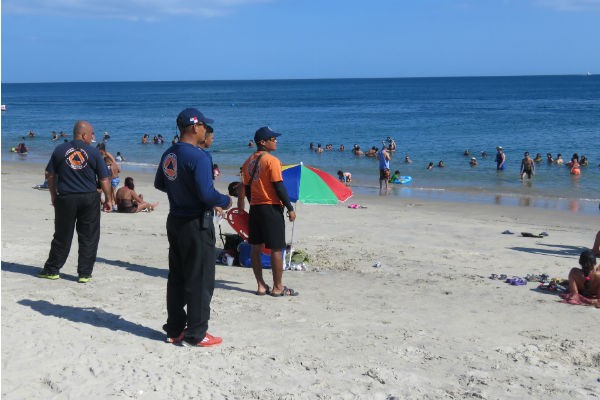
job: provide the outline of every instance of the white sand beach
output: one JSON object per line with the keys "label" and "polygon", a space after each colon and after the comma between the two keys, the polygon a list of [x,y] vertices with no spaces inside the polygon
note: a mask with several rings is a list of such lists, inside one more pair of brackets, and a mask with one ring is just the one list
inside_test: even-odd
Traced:
{"label": "white sand beach", "polygon": [[[124,170],[120,177],[134,176],[137,190],[149,201],[161,201],[154,213],[102,214],[102,234],[92,282],[83,285],[76,282],[77,240],[57,282],[34,277],[47,257],[53,230],[53,214],[48,192],[31,189],[43,180],[43,165],[2,163],[2,309],[2,362],[1,395],[3,399],[392,399],[600,399],[600,309],[560,303],[557,294],[535,291],[536,283],[517,287],[488,277],[491,273],[524,276],[529,273],[565,278],[584,247],[590,247],[600,226],[600,216],[522,207],[435,202],[386,197],[353,197],[348,203],[360,203],[368,208],[298,205],[293,244],[311,255],[308,271],[284,271],[284,283],[300,292],[294,299],[254,295],[255,283],[251,269],[218,265],[209,332],[223,337],[223,345],[213,348],[187,348],[164,343],[165,301],[168,244],[165,229],[169,200],[152,187],[153,176]],[[543,232],[550,234],[543,238],[524,238],[519,232]],[[229,182],[220,181],[217,185],[223,192]],[[234,232],[223,222],[223,232]],[[500,234],[507,229],[517,234]]]}

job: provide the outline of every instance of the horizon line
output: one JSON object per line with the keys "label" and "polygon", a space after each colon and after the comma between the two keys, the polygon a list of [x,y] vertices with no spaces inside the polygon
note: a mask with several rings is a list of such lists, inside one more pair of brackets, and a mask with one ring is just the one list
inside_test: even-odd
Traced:
{"label": "horizon line", "polygon": [[241,82],[264,81],[307,81],[330,80],[365,80],[370,79],[375,80],[398,79],[437,79],[460,78],[497,78],[520,77],[541,77],[564,76],[592,76],[596,74],[589,72],[583,73],[553,74],[531,74],[499,75],[462,75],[430,76],[380,77],[352,77],[334,78],[330,77],[316,78],[274,78],[238,79],[215,79],[173,80],[109,80],[87,81],[46,81],[0,82],[0,84],[52,84],[75,83],[155,83],[178,82],[229,82],[236,81]]}

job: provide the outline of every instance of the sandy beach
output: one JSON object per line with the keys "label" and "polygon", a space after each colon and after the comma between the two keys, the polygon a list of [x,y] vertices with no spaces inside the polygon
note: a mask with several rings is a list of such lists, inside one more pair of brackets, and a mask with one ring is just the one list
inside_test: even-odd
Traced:
{"label": "sandy beach", "polygon": [[[165,228],[168,206],[167,196],[152,187],[153,176],[124,170],[120,177],[134,176],[138,193],[161,204],[153,213],[127,214],[102,214],[102,234],[92,282],[85,284],[76,283],[76,240],[58,282],[34,277],[48,256],[54,217],[48,192],[31,189],[43,181],[43,165],[2,163],[2,367],[1,394],[3,399],[388,399],[600,399],[600,309],[563,304],[556,294],[534,290],[537,285],[515,286],[489,278],[490,274],[519,275],[548,273],[551,277],[565,278],[584,247],[590,247],[600,224],[600,217],[534,208],[438,202],[392,197],[355,196],[348,201],[368,208],[298,205],[293,245],[311,255],[307,271],[285,271],[283,283],[301,292],[297,298],[258,297],[251,269],[218,265],[209,332],[224,338],[220,347],[204,349],[186,348],[164,343],[165,301],[168,245]],[[522,238],[520,232],[549,233],[545,238]],[[223,192],[229,182],[217,182]],[[223,222],[222,232],[234,232]]]}

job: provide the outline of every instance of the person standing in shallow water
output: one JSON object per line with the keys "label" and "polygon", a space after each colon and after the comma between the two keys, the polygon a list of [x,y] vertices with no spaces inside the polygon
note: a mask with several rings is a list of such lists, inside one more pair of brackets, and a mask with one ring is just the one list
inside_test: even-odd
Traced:
{"label": "person standing in shallow water", "polygon": [[535,165],[534,161],[530,156],[529,152],[525,152],[524,154],[524,158],[522,160],[520,170],[520,178],[523,182],[525,178],[526,175],[529,180],[530,179],[534,176],[535,171]]}
{"label": "person standing in shallow water", "polygon": [[497,149],[496,160],[497,166],[497,170],[504,170],[505,168],[506,156],[501,145],[496,148]]}
{"label": "person standing in shallow water", "polygon": [[384,142],[382,148],[377,153],[377,157],[379,161],[379,182],[380,194],[383,193],[384,186],[386,193],[389,189],[390,169],[390,160],[391,158],[387,149]]}

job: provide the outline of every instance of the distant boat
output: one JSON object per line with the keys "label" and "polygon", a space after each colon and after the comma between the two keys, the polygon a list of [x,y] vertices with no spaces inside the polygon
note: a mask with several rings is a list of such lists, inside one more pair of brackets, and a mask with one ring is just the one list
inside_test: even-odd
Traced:
{"label": "distant boat", "polygon": [[6,111],[6,105],[2,104],[0,107],[1,111]]}

